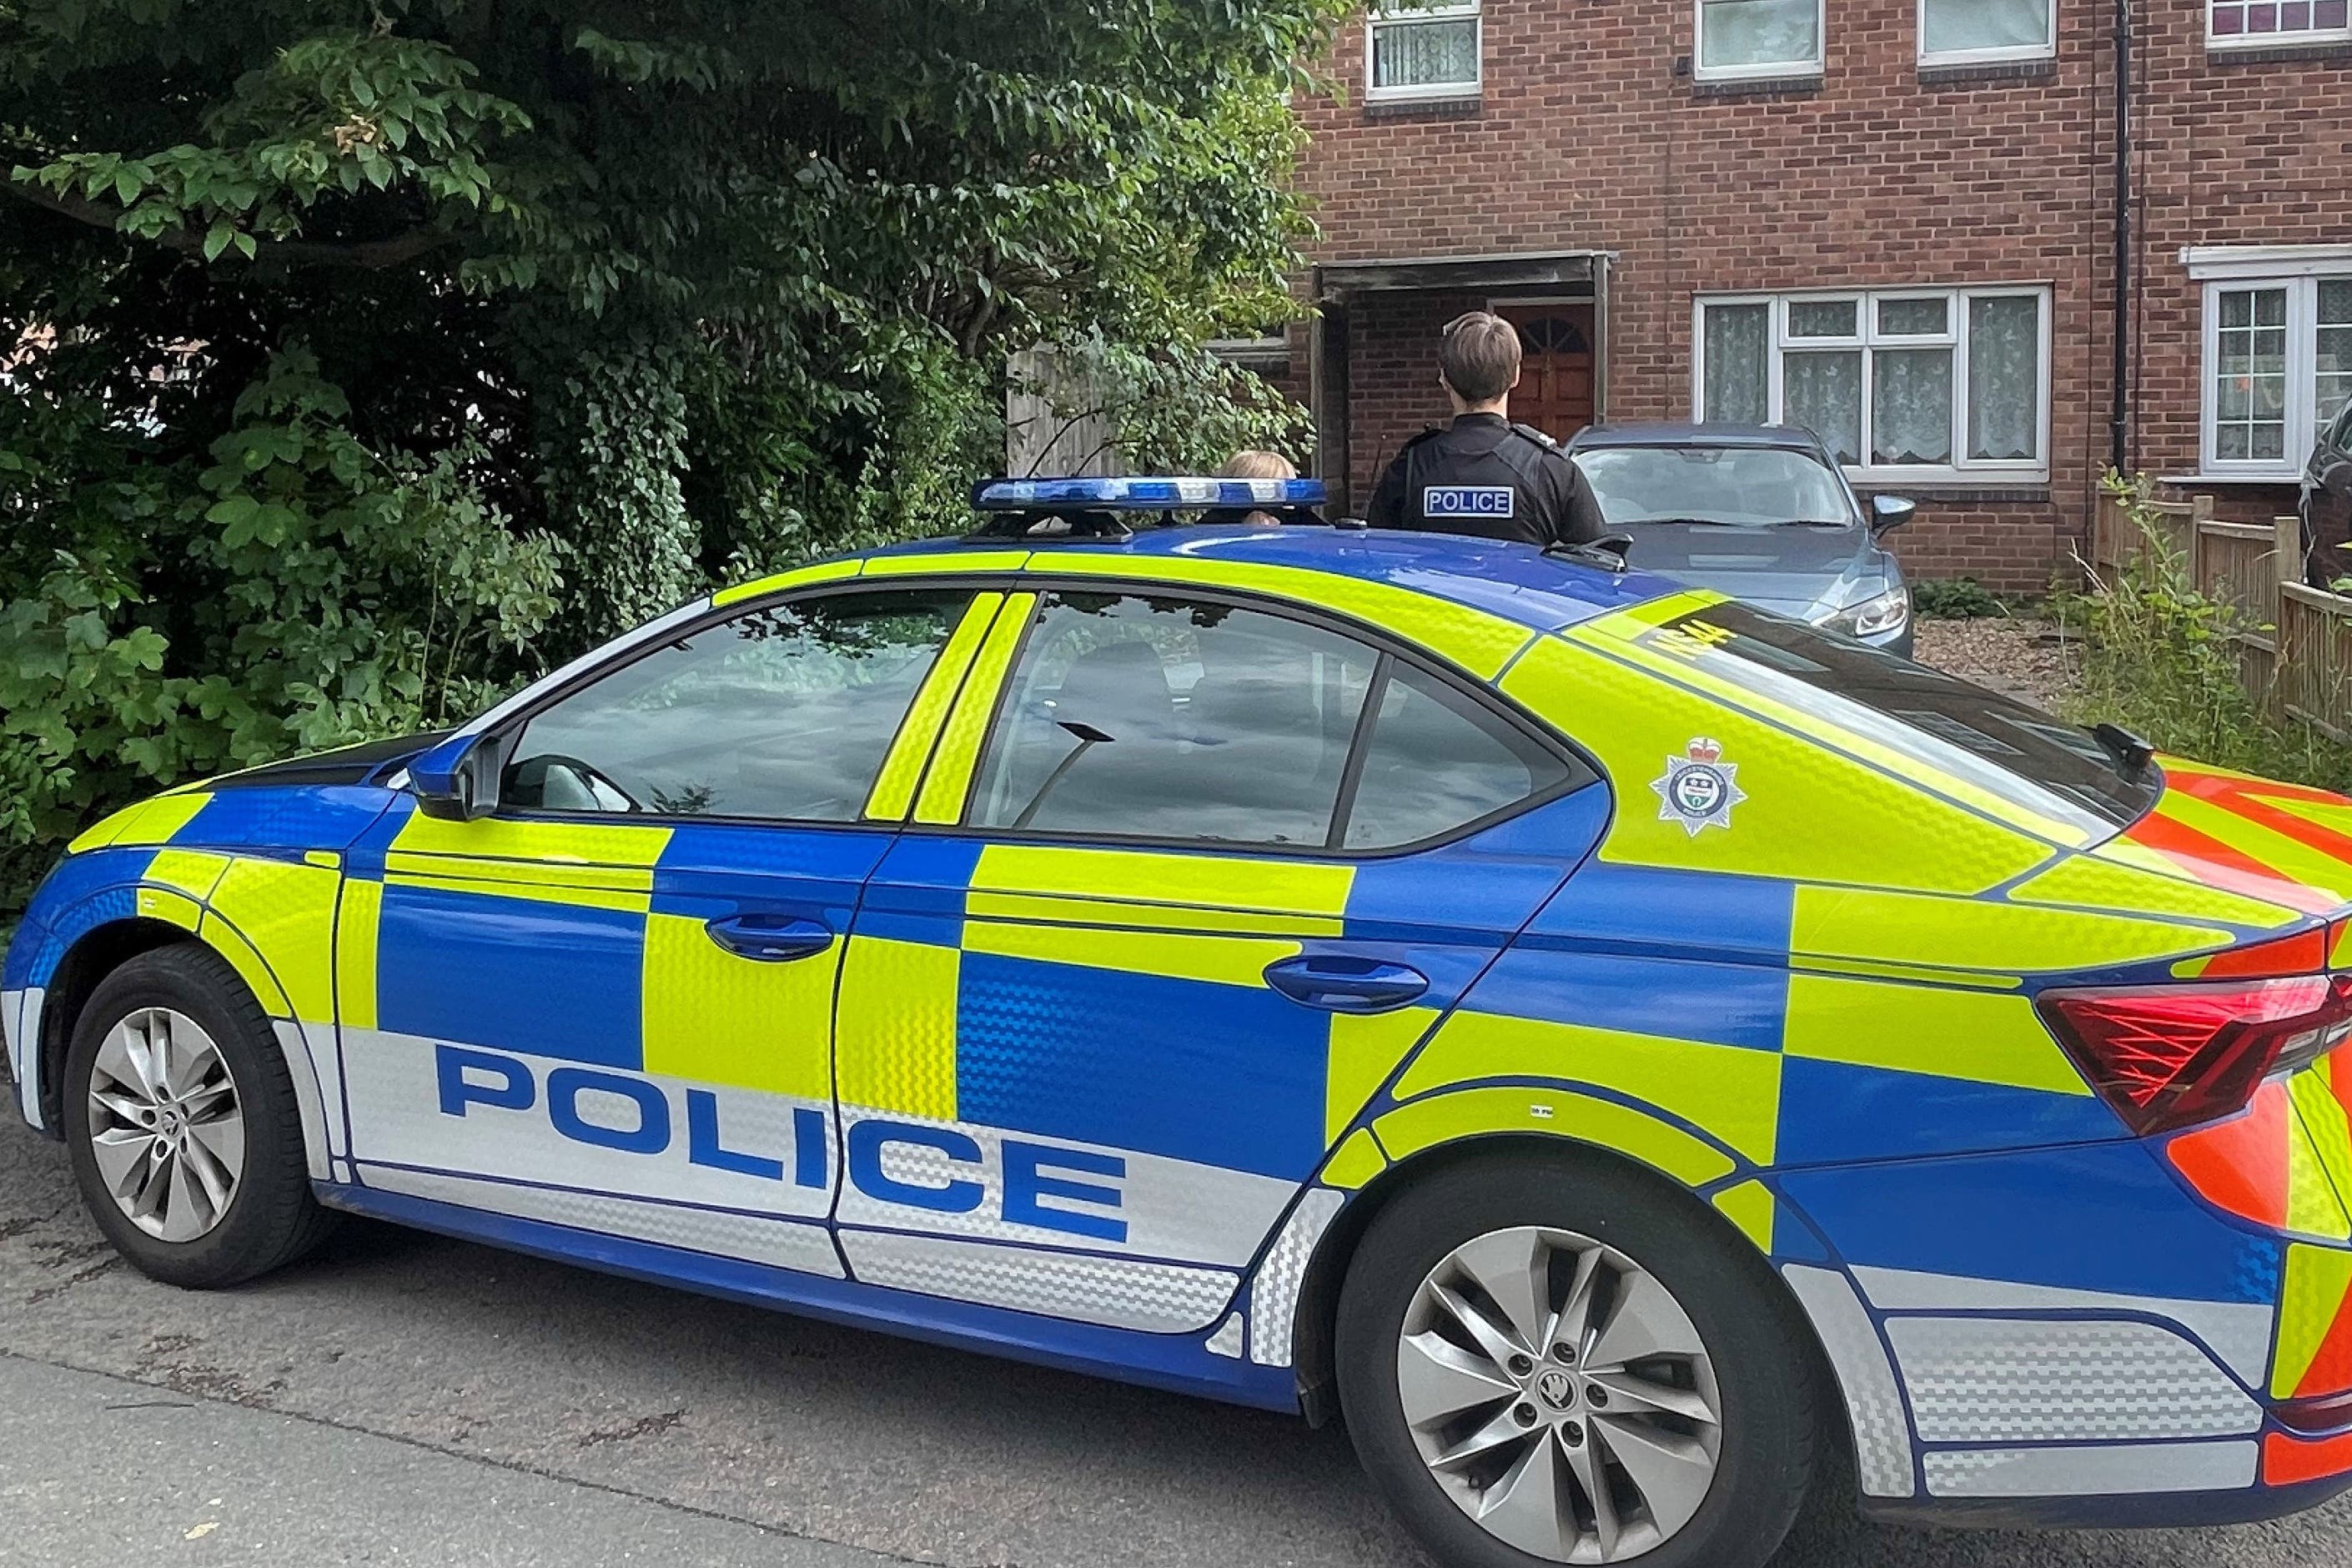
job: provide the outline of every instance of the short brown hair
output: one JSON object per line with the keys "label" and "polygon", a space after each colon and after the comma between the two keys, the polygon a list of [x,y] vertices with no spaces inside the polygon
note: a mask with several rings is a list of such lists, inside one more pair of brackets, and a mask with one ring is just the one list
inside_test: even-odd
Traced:
{"label": "short brown hair", "polygon": [[1278,453],[1255,449],[1244,449],[1234,454],[1220,469],[1217,477],[1233,479],[1286,480],[1297,478],[1298,473],[1291,461]]}
{"label": "short brown hair", "polygon": [[1500,397],[1516,384],[1520,368],[1521,350],[1517,328],[1498,316],[1484,310],[1473,310],[1456,318],[1445,327],[1440,358],[1441,373],[1447,385],[1469,403],[1486,403]]}

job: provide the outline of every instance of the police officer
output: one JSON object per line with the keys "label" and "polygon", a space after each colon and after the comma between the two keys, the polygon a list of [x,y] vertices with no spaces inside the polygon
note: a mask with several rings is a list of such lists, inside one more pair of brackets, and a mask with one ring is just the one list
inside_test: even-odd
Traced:
{"label": "police officer", "polygon": [[1517,328],[1492,313],[1478,310],[1458,317],[1446,327],[1440,356],[1440,377],[1455,414],[1449,427],[1432,427],[1407,443],[1377,484],[1367,519],[1372,527],[1438,531],[1536,543],[1588,543],[1602,536],[1599,510],[1581,474],[1553,439],[1531,426],[1508,421],[1508,397],[1519,380],[1521,352]]}

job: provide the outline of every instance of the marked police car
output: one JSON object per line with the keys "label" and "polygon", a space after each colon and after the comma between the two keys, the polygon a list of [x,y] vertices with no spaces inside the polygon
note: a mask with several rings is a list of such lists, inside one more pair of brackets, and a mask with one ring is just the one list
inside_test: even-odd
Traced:
{"label": "marked police car", "polygon": [[0,971],[0,1009],[25,1118],[65,1140],[91,1213],[123,1255],[160,1279],[218,1287],[285,1263],[350,1211],[761,1304],[1346,1424],[1385,1497],[1447,1563],[1757,1564],[1772,1552],[1810,1486],[1843,1476],[1882,1519],[2116,1525],[2258,1519],[2319,1502],[2352,1477],[2352,801],[2166,758],[1716,594],[1519,544],[1321,526],[1153,526],[1153,514],[1211,507],[1311,515],[1317,487],[1134,479],[986,487],[978,533],[820,563],[709,595],[558,671],[454,733],[302,759],[164,793],[90,827],[43,886]]}

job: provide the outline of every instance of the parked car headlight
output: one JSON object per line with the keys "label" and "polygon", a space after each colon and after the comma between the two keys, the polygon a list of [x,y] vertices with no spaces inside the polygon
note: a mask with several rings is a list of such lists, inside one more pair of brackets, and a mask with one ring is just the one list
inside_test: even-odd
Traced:
{"label": "parked car headlight", "polygon": [[1843,607],[1818,618],[1814,624],[1855,637],[1870,637],[1899,630],[1908,620],[1911,609],[1907,585],[1899,586],[1870,598]]}

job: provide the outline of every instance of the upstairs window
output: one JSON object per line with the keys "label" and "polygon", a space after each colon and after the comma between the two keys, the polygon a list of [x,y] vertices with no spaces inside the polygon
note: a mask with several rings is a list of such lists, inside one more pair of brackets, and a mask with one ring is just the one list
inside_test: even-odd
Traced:
{"label": "upstairs window", "polygon": [[2259,47],[2271,44],[2352,39],[2352,10],[2346,0],[2209,0],[2209,44],[2217,47]]}
{"label": "upstairs window", "polygon": [[1852,475],[1867,482],[2042,482],[2047,473],[2049,295],[2036,287],[1701,299],[1698,308],[1696,404],[1703,419],[1795,425],[1813,430]]}
{"label": "upstairs window", "polygon": [[1922,65],[1957,65],[2052,58],[2054,54],[2054,0],[1918,0],[1918,58]]}
{"label": "upstairs window", "polygon": [[1481,89],[1482,25],[1478,0],[1454,4],[1414,5],[1406,0],[1374,5],[1368,19],[1367,60],[1369,100],[1474,97]]}
{"label": "upstairs window", "polygon": [[1823,72],[1823,18],[1822,0],[1697,0],[1696,77],[1702,80],[1817,76]]}

